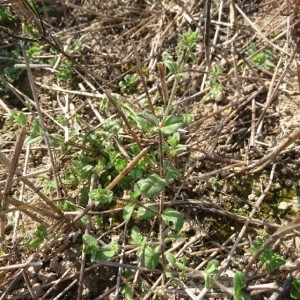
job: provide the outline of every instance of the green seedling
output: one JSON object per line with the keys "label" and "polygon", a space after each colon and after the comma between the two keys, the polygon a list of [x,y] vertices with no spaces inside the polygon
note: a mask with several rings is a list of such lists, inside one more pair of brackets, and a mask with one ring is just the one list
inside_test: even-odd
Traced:
{"label": "green seedling", "polygon": [[84,46],[80,40],[78,39],[74,39],[71,44],[67,51],[70,54],[80,54],[82,51],[84,47]]}
{"label": "green seedling", "polygon": [[138,74],[129,74],[125,76],[123,80],[120,81],[118,85],[119,85],[120,89],[123,94],[127,94],[132,93],[135,89],[135,87],[139,77],[138,78]]}
{"label": "green seedling", "polygon": [[179,36],[179,43],[177,47],[176,48],[176,53],[178,57],[179,57],[184,54],[185,54],[187,58],[191,58],[194,62],[197,58],[195,54],[195,50],[197,43],[201,40],[201,36],[200,36],[198,31],[192,31],[190,28],[188,31],[180,35]]}
{"label": "green seedling", "polygon": [[300,299],[300,278],[294,278],[293,280],[291,289],[290,294],[291,298],[297,300],[295,299]]}
{"label": "green seedling", "polygon": [[116,255],[118,252],[120,247],[116,240],[113,237],[111,243],[105,246],[101,247],[99,245],[98,241],[92,236],[88,234],[84,234],[82,238],[83,244],[83,252],[88,255],[90,256],[91,261],[103,260],[107,260],[112,257]]}
{"label": "green seedling", "polygon": [[39,59],[35,58],[37,56],[41,55],[42,47],[41,43],[37,42],[33,42],[26,50],[26,54],[27,54],[30,59],[31,57],[31,62],[39,62]]}
{"label": "green seedling", "polygon": [[244,273],[238,271],[234,273],[233,286],[234,287],[233,292],[234,300],[249,300],[251,299],[250,296],[244,293],[243,290],[244,289],[246,285],[245,282],[246,282]]}
{"label": "green seedling", "polygon": [[224,180],[220,179],[217,177],[212,177],[208,179],[207,182],[213,189],[215,191],[216,191],[221,187],[223,186],[224,182]]}
{"label": "green seedling", "polygon": [[0,25],[4,24],[8,24],[12,22],[13,20],[13,19],[12,15],[11,15],[8,7],[4,7],[6,8],[1,8],[0,11]]}
{"label": "green seedling", "polygon": [[50,193],[54,193],[52,192],[56,191],[56,181],[54,180],[45,179],[43,182],[43,189],[48,192]]}
{"label": "green seedling", "polygon": [[[8,83],[12,84],[18,81],[24,73],[24,70],[19,68],[15,68],[14,65],[14,60],[16,61],[18,60],[20,56],[20,52],[19,48],[16,47],[16,48],[10,51],[5,50],[1,50],[0,53],[0,68],[2,64],[3,65],[8,65],[1,70],[1,74]],[[0,90],[5,93],[9,91],[9,89],[5,83],[4,82],[0,82]],[[10,65],[9,60],[13,60],[11,64]]]}
{"label": "green seedling", "polygon": [[[177,259],[171,252],[167,252],[169,253],[166,253],[166,259],[173,268],[178,269],[181,271],[180,276],[183,277],[184,277],[185,271],[186,266],[188,261],[186,256],[184,256],[179,259]],[[166,273],[167,277],[172,278],[173,276],[172,270],[168,268],[166,271]]]}
{"label": "green seedling", "polygon": [[36,232],[33,235],[25,244],[23,247],[26,249],[32,250],[38,248],[44,241],[47,236],[47,230],[45,226],[43,225],[39,225]]}
{"label": "green seedling", "polygon": [[140,229],[136,226],[134,226],[131,230],[131,243],[139,246],[139,250],[137,252],[137,256],[139,260],[139,265],[148,269],[153,269],[157,266],[159,262],[160,252],[160,247],[158,246],[151,246],[147,245],[147,237],[142,235],[140,232]]}
{"label": "green seedling", "polygon": [[203,277],[205,282],[205,286],[206,290],[210,290],[212,288],[211,279],[212,276],[217,274],[219,273],[218,269],[219,263],[219,261],[215,259],[213,259],[209,261],[206,268],[203,272]]}
{"label": "green seedling", "polygon": [[65,81],[69,79],[73,73],[74,71],[73,66],[71,61],[65,60],[60,66],[57,71],[57,72],[54,73],[55,77],[60,80]]}
{"label": "green seedling", "polygon": [[[267,249],[263,251],[263,253],[259,256],[259,260],[265,263],[271,271],[273,271],[277,269],[282,265],[285,264],[285,259],[279,255],[275,253],[270,249]],[[256,253],[263,245],[264,243],[264,239],[260,237],[259,237],[256,243],[252,246],[250,250],[252,253]]]}
{"label": "green seedling", "polygon": [[269,50],[265,50],[261,52],[257,53],[257,47],[255,43],[251,43],[249,47],[245,52],[246,55],[251,58],[252,61],[257,64],[269,70],[274,68],[275,66],[273,62],[269,59],[272,57],[273,53]]}
{"label": "green seedling", "polygon": [[7,120],[13,127],[23,127],[25,126],[27,122],[27,118],[25,114],[22,112],[16,110],[12,110],[9,114]]}
{"label": "green seedling", "polygon": [[197,58],[195,52],[196,45],[201,39],[201,37],[197,31],[193,31],[189,29],[186,33],[181,34],[179,37],[179,41],[178,45],[175,50],[177,57],[174,61],[173,57],[169,53],[165,52],[162,55],[162,59],[163,63],[170,73],[177,76],[182,77],[187,76],[186,69],[186,64],[188,59],[192,59],[194,62]]}
{"label": "green seedling", "polygon": [[42,128],[41,123],[38,117],[37,116],[34,120],[32,125],[32,129],[29,136],[25,139],[25,144],[29,145],[40,142],[43,138],[43,132]]}
{"label": "green seedling", "polygon": [[210,90],[209,92],[212,97],[215,98],[223,91],[224,87],[220,82],[219,79],[223,72],[224,72],[224,68],[222,66],[218,66],[218,67],[213,68],[210,73],[209,82]]}

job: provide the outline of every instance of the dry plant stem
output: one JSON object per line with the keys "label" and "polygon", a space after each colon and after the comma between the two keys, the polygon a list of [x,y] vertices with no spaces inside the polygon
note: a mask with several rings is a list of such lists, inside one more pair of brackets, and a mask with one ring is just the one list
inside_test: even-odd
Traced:
{"label": "dry plant stem", "polygon": [[247,275],[251,268],[254,263],[263,252],[265,250],[268,248],[272,248],[272,245],[279,239],[283,238],[283,237],[299,227],[300,225],[300,216],[297,216],[297,217],[287,224],[282,228],[278,230],[268,238],[260,249],[253,255],[245,269],[245,275],[246,273]]}
{"label": "dry plant stem", "polygon": [[270,89],[268,94],[265,107],[259,118],[257,122],[259,128],[260,125],[261,127],[261,123],[264,117],[267,110],[272,102],[275,98],[278,92],[280,85],[281,85],[285,75],[293,60],[297,50],[297,48],[295,47],[290,58],[288,62],[285,66],[285,68],[277,82],[277,83],[272,93],[270,92],[273,85],[274,84],[277,73],[278,70],[282,59],[282,57],[280,57],[280,59],[278,63],[274,74],[273,75],[273,76]]}
{"label": "dry plant stem", "polygon": [[[15,213],[14,220],[14,227],[13,231],[12,240],[13,245],[15,245],[16,241],[18,225],[19,225],[20,215],[20,211],[18,211]],[[25,160],[24,163],[23,174],[26,174],[28,164],[29,160],[30,149],[30,145],[29,144],[26,148]],[[19,197],[19,201],[22,202],[23,200],[24,193],[25,189],[25,185],[22,181],[21,184]]]}
{"label": "dry plant stem", "polygon": [[161,62],[157,64],[157,65],[160,81],[162,93],[163,101],[165,105],[166,108],[169,102],[168,91],[166,81],[166,77],[165,68],[163,64]]}
{"label": "dry plant stem", "polygon": [[[122,267],[119,267],[118,270],[117,280],[115,290],[115,295],[114,300],[118,300],[120,297],[121,280],[123,269]],[[122,247],[119,263],[122,264],[123,264],[125,255],[125,251],[126,239],[128,228],[128,224],[126,221],[124,228],[123,238]]]}
{"label": "dry plant stem", "polygon": [[29,64],[29,60],[22,42],[21,46],[24,58],[27,68],[27,73],[30,84],[31,90],[32,90],[33,98],[35,102],[37,111],[39,118],[42,130],[44,134],[44,139],[47,147],[54,178],[56,183],[57,195],[57,197],[61,197],[61,183],[59,177],[58,173],[57,175],[56,165],[55,161],[50,142],[48,130],[46,125],[44,121],[44,117],[41,108],[36,89],[34,80],[31,69],[30,70]]}
{"label": "dry plant stem", "polygon": [[148,103],[149,106],[151,111],[154,116],[156,115],[155,112],[150,96],[148,90],[144,75],[141,64],[140,57],[137,51],[135,44],[133,44],[133,48],[137,64],[139,74],[143,85],[144,91],[147,97]]}
{"label": "dry plant stem", "polygon": [[0,271],[5,271],[3,270],[7,271],[16,269],[25,268],[32,267],[30,266],[35,267],[41,266],[44,264],[40,261],[29,261],[27,262],[18,264],[10,265],[4,267],[0,267]]}
{"label": "dry plant stem", "polygon": [[[141,158],[145,156],[149,148],[145,148],[133,159],[117,177],[104,189],[108,190],[112,190],[120,181],[125,175],[129,173],[132,168],[138,163]],[[83,211],[74,218],[73,223],[75,223],[79,220],[85,215],[92,209],[93,209],[95,205],[94,202],[92,202],[87,205]]]}
{"label": "dry plant stem", "polygon": [[283,53],[288,56],[290,56],[290,53],[283,51],[280,47],[273,43],[266,37],[265,36],[254,23],[250,20],[239,6],[235,3],[235,7],[237,10],[241,15],[247,22],[256,32],[264,41],[265,42],[279,51]]}
{"label": "dry plant stem", "polygon": [[[79,277],[77,293],[77,300],[79,300],[82,298],[83,288],[84,270],[85,270],[86,256],[83,248],[82,247],[81,260],[81,264]],[[89,190],[90,192],[95,188],[96,184],[97,175],[96,174],[92,174],[91,179]],[[90,233],[91,227],[91,217],[89,214],[88,219],[88,221],[85,229],[85,233],[88,234]],[[88,204],[90,206],[94,206],[95,204],[93,200],[89,197]]]}
{"label": "dry plant stem", "polygon": [[251,113],[251,125],[250,138],[249,147],[250,149],[254,147],[255,145],[255,125],[256,113],[255,109],[256,107],[255,103],[255,99],[252,100]]}
{"label": "dry plant stem", "polygon": [[54,298],[51,300],[58,300],[65,294],[76,284],[78,280],[76,278],[72,283],[68,285],[65,289]]}
{"label": "dry plant stem", "polygon": [[46,297],[53,291],[58,284],[62,282],[65,277],[70,273],[71,269],[69,268],[59,279],[51,283],[55,283],[48,289],[47,288],[47,292],[39,299],[42,300],[47,299]]}
{"label": "dry plant stem", "polygon": [[249,165],[246,169],[253,173],[254,173],[258,172],[262,170],[273,161],[274,161],[279,154],[285,149],[298,139],[300,138],[300,129],[297,129],[299,130],[295,130],[292,134],[290,134],[288,138],[276,147],[275,148],[271,153],[265,156],[260,160]]}
{"label": "dry plant stem", "polygon": [[[13,182],[13,178],[17,169],[17,166],[22,149],[26,134],[26,128],[22,128],[18,136],[13,154],[11,163],[8,169],[8,175],[4,189],[3,195],[1,198],[1,203],[0,210],[6,210],[8,205],[8,201],[9,193],[10,193]],[[5,234],[6,219],[6,215],[0,215],[0,241],[3,241]]]}
{"label": "dry plant stem", "polygon": [[7,299],[7,296],[9,292],[10,292],[14,285],[16,285],[22,275],[23,269],[20,270],[15,274],[13,279],[10,283],[5,289],[0,297],[0,300],[4,300]]}
{"label": "dry plant stem", "polygon": [[[191,130],[196,126],[198,127],[209,118],[210,118],[219,114],[227,109],[229,109],[235,107],[239,108],[241,104],[245,105],[246,104],[253,99],[254,99],[259,95],[265,91],[265,89],[264,87],[260,87],[257,91],[254,92],[250,95],[245,96],[240,99],[233,100],[231,103],[215,111],[208,116],[202,118],[196,121],[190,125],[188,127],[189,130]],[[189,139],[187,142],[188,143],[193,138],[195,134],[193,134]],[[198,144],[198,142],[196,142],[189,145],[190,146]]]}
{"label": "dry plant stem", "polygon": [[283,299],[284,295],[285,294],[290,290],[291,286],[292,283],[294,278],[291,276],[290,276],[284,280],[283,284],[279,287],[277,286],[276,290],[271,296],[268,300],[278,300]]}
{"label": "dry plant stem", "polygon": [[[59,215],[55,217],[56,219],[61,217],[62,215],[61,211],[56,207],[50,199],[39,190],[39,188],[35,187],[33,183],[32,183],[26,178],[22,178],[21,181],[25,183],[29,188],[39,195],[44,202],[50,207],[52,211],[58,214]],[[0,162],[5,166],[8,168],[10,168],[11,162],[0,150]],[[21,176],[22,174],[22,172],[18,169],[16,169],[16,174]],[[53,216],[54,218],[54,213]]]}
{"label": "dry plant stem", "polygon": [[276,165],[277,164],[274,164],[271,171],[270,176],[269,182],[263,192],[257,200],[255,204],[239,234],[233,246],[226,259],[222,262],[220,270],[220,274],[226,269],[235,252],[237,247],[246,231],[253,217],[257,211],[261,204],[271,187],[273,181]]}
{"label": "dry plant stem", "polygon": [[206,0],[205,3],[204,15],[205,19],[204,32],[204,41],[205,55],[206,65],[206,69],[208,72],[209,74],[211,65],[210,58],[210,34],[211,18],[210,16],[211,12],[211,0]]}
{"label": "dry plant stem", "polygon": [[51,211],[40,209],[34,205],[30,205],[15,199],[11,197],[8,198],[8,203],[11,205],[15,206],[16,208],[24,213],[37,222],[44,225],[44,226],[49,227],[49,224],[42,219],[36,215],[32,213],[34,212],[40,215],[41,216],[47,216],[50,218],[54,218],[58,217],[52,213],[54,212]]}

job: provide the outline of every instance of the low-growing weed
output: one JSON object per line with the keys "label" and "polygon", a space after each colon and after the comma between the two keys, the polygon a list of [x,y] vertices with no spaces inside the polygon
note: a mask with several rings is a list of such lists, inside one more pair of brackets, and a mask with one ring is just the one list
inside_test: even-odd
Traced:
{"label": "low-growing weed", "polygon": [[72,62],[68,61],[69,60],[64,60],[61,65],[60,65],[58,69],[54,74],[57,79],[64,81],[68,80],[70,78],[74,71],[73,67]]}
{"label": "low-growing weed", "polygon": [[257,53],[257,47],[255,43],[251,43],[249,47],[245,52],[246,55],[251,58],[252,61],[268,70],[273,69],[275,66],[273,62],[272,63],[271,58],[273,54],[271,50],[266,50]]}
{"label": "low-growing weed", "polygon": [[[259,260],[265,263],[270,270],[271,271],[278,269],[279,267],[285,263],[285,259],[270,249],[265,249],[259,257]],[[251,251],[252,253],[256,253],[263,245],[264,243],[264,239],[260,237],[256,240],[258,241],[251,247]]]}
{"label": "low-growing weed", "polygon": [[222,67],[223,66],[213,67],[210,73],[209,82],[210,90],[209,92],[212,97],[215,98],[223,91],[224,87],[220,82],[219,77],[220,79],[220,77],[224,71],[224,68]]}
{"label": "low-growing weed", "polygon": [[128,74],[126,75],[125,75],[124,79],[120,81],[118,85],[119,85],[120,89],[123,94],[127,94],[132,93],[135,89],[135,87],[139,77],[138,78],[138,74]]}
{"label": "low-growing weed", "polygon": [[27,118],[25,114],[22,111],[12,110],[11,111],[8,115],[7,120],[13,127],[21,127],[25,126],[27,122]]}

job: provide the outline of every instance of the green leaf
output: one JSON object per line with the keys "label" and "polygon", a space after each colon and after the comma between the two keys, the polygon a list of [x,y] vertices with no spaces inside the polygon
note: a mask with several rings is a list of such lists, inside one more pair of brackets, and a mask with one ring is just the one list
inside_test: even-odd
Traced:
{"label": "green leaf", "polygon": [[99,249],[100,248],[97,240],[92,236],[88,234],[84,234],[82,238],[83,244],[83,252],[86,254],[91,255],[92,260],[94,260],[97,252]]}
{"label": "green leaf", "polygon": [[148,246],[147,245],[144,249],[143,253],[140,253],[141,265],[148,269],[154,269],[157,265],[159,261],[159,246],[158,246],[155,248]]}
{"label": "green leaf", "polygon": [[300,278],[294,278],[292,284],[290,295],[292,299],[300,299]]}
{"label": "green leaf", "polygon": [[135,204],[134,203],[130,203],[126,205],[123,209],[123,219],[127,222],[129,222],[130,219],[134,210],[135,206]]}
{"label": "green leaf", "polygon": [[165,121],[161,128],[161,132],[166,135],[169,135],[175,132],[180,128],[181,128],[183,124],[178,117],[174,116],[170,115],[172,116],[168,116]]}
{"label": "green leaf", "polygon": [[180,141],[180,136],[179,132],[175,132],[173,135],[169,136],[167,142],[168,140],[169,145],[173,147],[174,149],[177,145],[178,147],[178,145]]}
{"label": "green leaf", "polygon": [[132,286],[126,285],[121,288],[121,293],[123,296],[125,300],[132,300],[133,298],[133,293]]}
{"label": "green leaf", "polygon": [[182,228],[183,224],[183,217],[181,213],[176,210],[172,209],[166,209],[162,214],[162,218],[165,224],[174,230],[179,230]]}
{"label": "green leaf", "polygon": [[137,219],[139,220],[143,220],[148,219],[154,217],[157,213],[158,211],[156,206],[152,203],[147,203],[142,206],[144,207],[139,207],[137,214]]}
{"label": "green leaf", "polygon": [[174,62],[173,58],[172,57],[169,53],[165,52],[163,52],[162,57],[163,63],[167,69],[168,69],[170,73],[174,75],[177,74],[179,66],[178,67],[178,63]]}
{"label": "green leaf", "polygon": [[245,275],[241,271],[237,271],[236,273],[235,271],[233,283],[234,285],[234,296],[240,294],[240,293],[245,286]]}
{"label": "green leaf", "polygon": [[162,191],[163,191],[166,185],[165,180],[161,178],[156,174],[153,174],[148,177],[148,178],[141,180],[136,183],[136,186],[142,195],[146,197],[151,197],[155,196],[161,192]]}
{"label": "green leaf", "polygon": [[50,134],[50,143],[52,147],[57,147],[63,144],[64,142],[64,137],[62,135],[57,133],[52,133],[54,134]]}
{"label": "green leaf", "polygon": [[151,131],[154,127],[159,125],[159,120],[154,116],[145,112],[144,112],[136,115],[136,121],[137,121],[139,125],[142,130],[147,132]]}
{"label": "green leaf", "polygon": [[109,190],[102,189],[101,187],[98,188],[93,190],[89,192],[89,197],[93,200],[98,204],[110,203],[112,201],[113,197],[113,192]]}
{"label": "green leaf", "polygon": [[120,248],[118,243],[113,241],[109,244],[101,248],[97,251],[95,256],[95,260],[107,260],[112,257],[116,255]]}
{"label": "green leaf", "polygon": [[217,268],[219,264],[219,261],[215,259],[213,259],[209,261],[206,268],[203,272],[204,279],[205,283],[205,288],[208,290],[212,289],[211,288],[211,275],[213,275],[218,274],[218,270]]}
{"label": "green leaf", "polygon": [[144,240],[144,237],[141,235],[140,230],[137,226],[133,226],[133,228],[131,230],[131,238],[134,244],[142,244]]}
{"label": "green leaf", "polygon": [[177,260],[174,255],[170,252],[168,254],[167,252],[165,256],[167,260],[172,266],[176,266],[176,262]]}
{"label": "green leaf", "polygon": [[218,270],[217,269],[219,265],[219,261],[217,259],[213,259],[209,261],[206,268],[204,272],[208,273],[209,274],[218,274]]}
{"label": "green leaf", "polygon": [[242,272],[238,271],[234,274],[234,281],[233,279],[234,286],[233,297],[234,295],[234,300],[251,300],[250,296],[245,293],[242,291],[245,287],[245,276]]}
{"label": "green leaf", "polygon": [[26,145],[30,145],[41,141],[43,138],[42,136],[32,137],[34,136],[30,136],[25,139],[25,143]]}

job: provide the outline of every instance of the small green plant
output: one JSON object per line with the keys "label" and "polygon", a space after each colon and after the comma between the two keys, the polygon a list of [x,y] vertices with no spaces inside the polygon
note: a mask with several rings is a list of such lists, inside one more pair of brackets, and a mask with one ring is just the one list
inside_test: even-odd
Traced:
{"label": "small green plant", "polygon": [[[24,70],[23,69],[15,68],[12,63],[3,68],[1,74],[5,79],[8,83],[12,84],[18,81],[21,77],[24,72]],[[1,61],[3,61],[3,64],[10,60],[17,60],[20,56],[20,51],[18,47],[16,47],[16,48],[10,51],[5,50],[1,50],[0,53]],[[0,83],[0,91],[1,89],[5,93],[9,91],[9,89],[5,83],[1,82]],[[6,58],[8,59],[6,61],[5,57]],[[0,66],[1,68],[1,63]]]}
{"label": "small green plant", "polygon": [[107,260],[112,257],[118,252],[120,247],[117,241],[117,238],[113,237],[110,243],[102,247],[100,247],[98,241],[92,236],[88,234],[84,234],[82,238],[83,244],[83,250],[85,254],[89,255],[91,261],[102,260]]}
{"label": "small green plant", "polygon": [[135,89],[135,87],[139,77],[138,78],[138,74],[127,74],[124,78],[124,79],[120,81],[118,85],[119,85],[121,92],[124,94],[132,93]]}
{"label": "small green plant", "polygon": [[0,8],[0,25],[5,24],[11,23],[13,20],[13,18],[10,12],[8,7],[3,7],[5,8]]}
{"label": "small green plant", "polygon": [[147,237],[142,235],[140,232],[140,230],[137,226],[133,226],[131,230],[131,243],[135,245],[139,246],[139,250],[137,251],[137,255],[139,262],[139,266],[144,267],[150,269],[154,269],[157,265],[159,263],[160,253],[160,246],[151,246],[147,245]]}
{"label": "small green plant", "polygon": [[51,193],[53,193],[56,189],[56,184],[55,180],[44,179],[43,184],[43,189],[48,192]]}
{"label": "small green plant", "polygon": [[224,181],[225,180],[220,179],[217,177],[212,177],[207,180],[208,184],[212,187],[214,191],[217,191],[222,185],[223,187]]}
{"label": "small green plant", "polygon": [[200,36],[198,31],[193,31],[189,28],[188,31],[184,33],[179,35],[179,43],[175,50],[178,57],[185,53],[186,56],[194,61],[197,59],[197,58],[194,52],[197,44],[201,39],[201,36]]}
{"label": "small green plant", "polygon": [[205,287],[207,291],[211,289],[212,288],[211,279],[212,276],[217,274],[219,273],[218,269],[219,263],[219,261],[215,259],[213,259],[209,261],[206,268],[203,272],[203,276],[205,283]]}
{"label": "small green plant", "polygon": [[[271,271],[278,269],[279,267],[285,263],[285,259],[279,255],[275,253],[270,249],[267,249],[263,251],[263,253],[259,256],[259,260],[265,263]],[[264,239],[260,237],[259,237],[256,243],[251,247],[251,251],[252,253],[256,253],[263,245],[264,243]]]}
{"label": "small green plant", "polygon": [[39,225],[36,232],[33,235],[23,246],[25,249],[29,249],[30,250],[38,248],[40,246],[47,236],[47,230],[45,226],[43,225]]}
{"label": "small green plant", "polygon": [[26,54],[27,54],[30,59],[31,57],[31,62],[39,62],[39,59],[35,58],[37,56],[41,55],[42,49],[42,44],[38,42],[34,42],[30,44],[30,45],[26,50]]}
{"label": "small green plant", "polygon": [[246,285],[245,282],[246,282],[244,273],[237,271],[234,275],[233,288],[234,286],[233,292],[234,300],[249,300],[251,299],[249,295],[248,295],[242,290],[244,289]]}
{"label": "small green plant", "polygon": [[[170,265],[176,269],[178,269],[181,271],[180,274],[181,277],[184,277],[186,267],[188,260],[186,256],[184,256],[179,259],[178,259],[170,252],[168,253],[166,253],[166,258]],[[166,274],[168,278],[172,278],[173,274],[171,270],[169,269],[167,269]]]}
{"label": "small green plant", "polygon": [[249,47],[245,52],[246,55],[251,58],[252,61],[268,70],[273,69],[275,66],[273,62],[269,59],[272,57],[273,53],[269,50],[265,50],[261,52],[257,53],[257,47],[255,43],[251,43]]}
{"label": "small green plant", "polygon": [[[175,61],[169,53],[165,52],[162,55],[162,60],[164,64],[171,74],[183,77],[187,75],[186,70],[186,63],[190,58],[194,62],[197,58],[195,52],[196,44],[201,40],[201,36],[199,35],[198,31],[193,31],[189,29],[186,33],[181,34],[179,37],[179,41],[178,45],[175,50],[177,57]],[[177,88],[176,84],[175,86],[176,90]]]}
{"label": "small green plant", "polygon": [[43,138],[43,133],[41,123],[38,117],[37,116],[34,120],[32,125],[32,129],[29,136],[25,139],[25,143],[28,145],[29,145],[40,142]]}
{"label": "small green plant", "polygon": [[68,53],[71,54],[80,54],[82,51],[84,47],[82,43],[79,39],[74,39],[71,44],[69,48],[68,49]]}
{"label": "small green plant", "polygon": [[12,110],[9,114],[7,119],[11,124],[14,127],[22,127],[26,125],[27,121],[26,115],[23,112],[15,110]]}
{"label": "small green plant", "polygon": [[291,289],[290,294],[291,298],[297,300],[295,299],[300,299],[300,279],[298,278],[294,278],[293,280]]}
{"label": "small green plant", "polygon": [[223,66],[213,67],[210,73],[209,82],[210,90],[209,92],[212,97],[215,98],[223,91],[224,87],[220,82],[219,78],[222,74],[224,72],[224,68],[222,67]]}
{"label": "small green plant", "polygon": [[54,73],[55,77],[60,80],[65,81],[69,79],[73,73],[74,72],[72,62],[65,60],[60,66],[57,71],[57,72]]}

